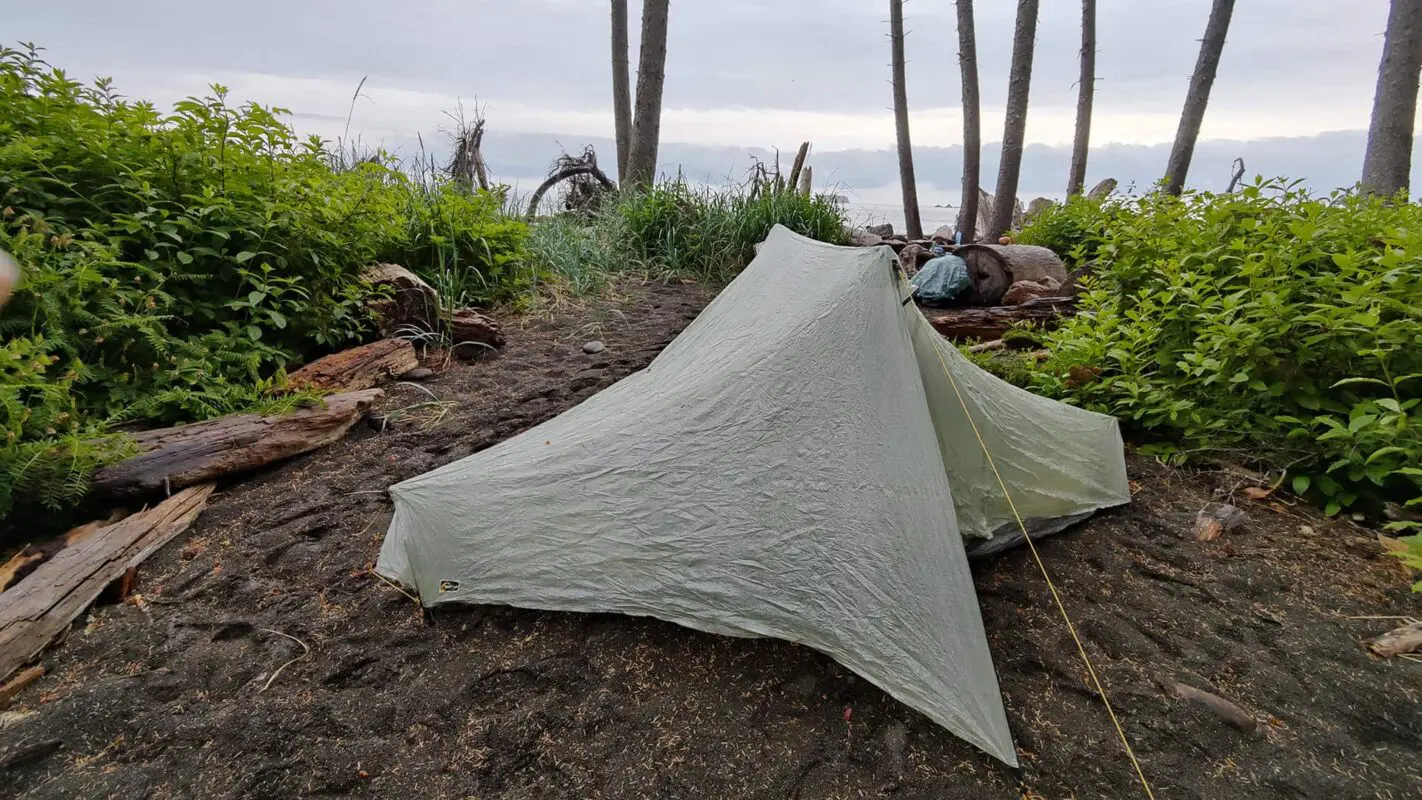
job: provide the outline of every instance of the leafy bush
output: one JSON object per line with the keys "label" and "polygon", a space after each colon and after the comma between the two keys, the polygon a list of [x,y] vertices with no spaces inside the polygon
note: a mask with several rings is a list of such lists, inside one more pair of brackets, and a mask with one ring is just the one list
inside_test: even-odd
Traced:
{"label": "leafy bush", "polygon": [[[1317,495],[1331,514],[1360,502],[1399,501],[1422,505],[1422,273],[1422,208],[1403,201],[1336,193],[1325,198],[1311,197],[1295,185],[1268,181],[1229,195],[1196,194],[1178,198],[1155,194],[1102,207],[1100,224],[1079,226],[1091,232],[1077,246],[1096,251],[1099,264],[1081,301],[1081,313],[1047,336],[1052,356],[1033,373],[1032,388],[1113,414],[1154,440],[1156,452],[1179,455],[1201,450],[1225,451],[1291,471],[1294,490]],[[1066,211],[1085,217],[1084,205]]]}
{"label": "leafy bush", "polygon": [[498,198],[411,178],[380,157],[339,170],[319,139],[299,140],[273,107],[227,105],[222,86],[205,98],[190,98],[163,115],[149,103],[124,100],[105,79],[85,87],[44,63],[33,50],[0,49],[0,246],[24,266],[23,283],[0,317],[0,341],[9,360],[0,370],[0,420],[7,437],[0,449],[0,515],[8,510],[16,491],[58,506],[79,496],[89,469],[118,453],[112,440],[94,438],[113,421],[172,422],[212,416],[257,404],[286,367],[362,339],[372,332],[360,271],[374,260],[397,261],[418,272],[440,271],[458,281],[471,302],[505,300],[531,283],[520,264],[527,227],[501,217]]}
{"label": "leafy bush", "polygon": [[1060,255],[1070,269],[1096,260],[1100,246],[1105,242],[1111,224],[1118,214],[1126,213],[1128,206],[1120,199],[1093,200],[1083,195],[1077,195],[1068,199],[1064,205],[1053,205],[1040,213],[1013,236],[1019,243],[1045,246]]}

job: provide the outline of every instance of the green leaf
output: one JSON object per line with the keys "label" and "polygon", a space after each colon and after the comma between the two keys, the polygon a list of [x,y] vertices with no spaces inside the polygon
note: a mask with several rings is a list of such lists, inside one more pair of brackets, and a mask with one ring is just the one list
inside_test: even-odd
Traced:
{"label": "green leaf", "polygon": [[1381,398],[1376,401],[1379,406],[1396,413],[1402,413],[1402,409],[1398,401],[1392,398]]}
{"label": "green leaf", "polygon": [[1348,385],[1365,384],[1369,384],[1382,386],[1390,388],[1391,385],[1384,381],[1375,378],[1359,377],[1350,377],[1338,381],[1331,385],[1330,388],[1337,388]]}
{"label": "green leaf", "polygon": [[256,306],[262,303],[263,300],[267,297],[266,293],[259,291],[251,291],[247,297],[248,304],[251,306]]}
{"label": "green leaf", "polygon": [[160,258],[160,254],[152,249],[145,249],[144,252],[146,258],[150,261],[158,261]]}
{"label": "green leaf", "polygon": [[243,251],[238,253],[235,259],[236,263],[241,264],[245,263],[256,255],[256,253],[251,251]]}
{"label": "green leaf", "polygon": [[1297,475],[1292,480],[1292,487],[1294,492],[1299,495],[1306,493],[1310,486],[1311,480],[1308,475]]}
{"label": "green leaf", "polygon": [[1329,502],[1325,507],[1324,512],[1326,516],[1330,517],[1335,516],[1342,510],[1342,506],[1337,502]]}
{"label": "green leaf", "polygon": [[1407,452],[1402,447],[1394,446],[1386,446],[1375,451],[1366,459],[1365,464],[1371,464],[1377,459],[1390,454]]}
{"label": "green leaf", "polygon": [[1356,432],[1369,425],[1379,417],[1374,414],[1362,414],[1350,419],[1348,427],[1350,431]]}
{"label": "green leaf", "polygon": [[177,251],[176,256],[177,260],[184,265],[188,265],[192,263],[194,259],[189,253],[182,251]]}
{"label": "green leaf", "polygon": [[262,332],[260,328],[254,325],[247,325],[246,331],[251,340],[256,341],[260,340],[262,336]]}
{"label": "green leaf", "polygon": [[268,310],[268,315],[274,324],[280,329],[285,329],[287,325],[287,320],[285,316],[274,310]]}

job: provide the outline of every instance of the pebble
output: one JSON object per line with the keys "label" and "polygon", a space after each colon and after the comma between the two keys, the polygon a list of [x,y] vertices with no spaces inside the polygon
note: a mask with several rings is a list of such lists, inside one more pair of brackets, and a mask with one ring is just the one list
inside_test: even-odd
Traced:
{"label": "pebble", "polygon": [[594,340],[588,342],[583,345],[583,351],[588,354],[596,354],[605,350],[605,346],[600,340]]}

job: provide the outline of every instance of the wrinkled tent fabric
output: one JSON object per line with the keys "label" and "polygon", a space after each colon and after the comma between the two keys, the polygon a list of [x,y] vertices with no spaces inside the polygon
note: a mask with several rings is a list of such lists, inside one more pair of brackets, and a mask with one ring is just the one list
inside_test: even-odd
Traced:
{"label": "wrinkled tent fabric", "polygon": [[716,634],[776,637],[818,649],[962,738],[1011,765],[1016,759],[968,567],[964,538],[987,540],[1009,518],[938,358],[941,353],[976,413],[1002,416],[983,430],[1025,515],[1066,516],[1128,501],[1119,435],[1113,421],[1021,392],[974,368],[934,336],[907,295],[888,248],[843,248],[812,241],[777,226],[750,265],[648,366],[569,411],[497,446],[391,487],[396,512],[376,565],[380,574],[416,590],[423,603],[496,603],[528,608],[652,616]]}

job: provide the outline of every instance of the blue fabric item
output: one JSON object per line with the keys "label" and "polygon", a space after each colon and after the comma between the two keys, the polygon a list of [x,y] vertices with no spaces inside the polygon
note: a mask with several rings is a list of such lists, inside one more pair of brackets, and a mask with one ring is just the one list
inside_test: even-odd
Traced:
{"label": "blue fabric item", "polygon": [[929,260],[910,282],[914,289],[914,296],[921,303],[928,305],[952,302],[970,288],[971,284],[966,265],[963,259],[954,255],[945,255]]}

